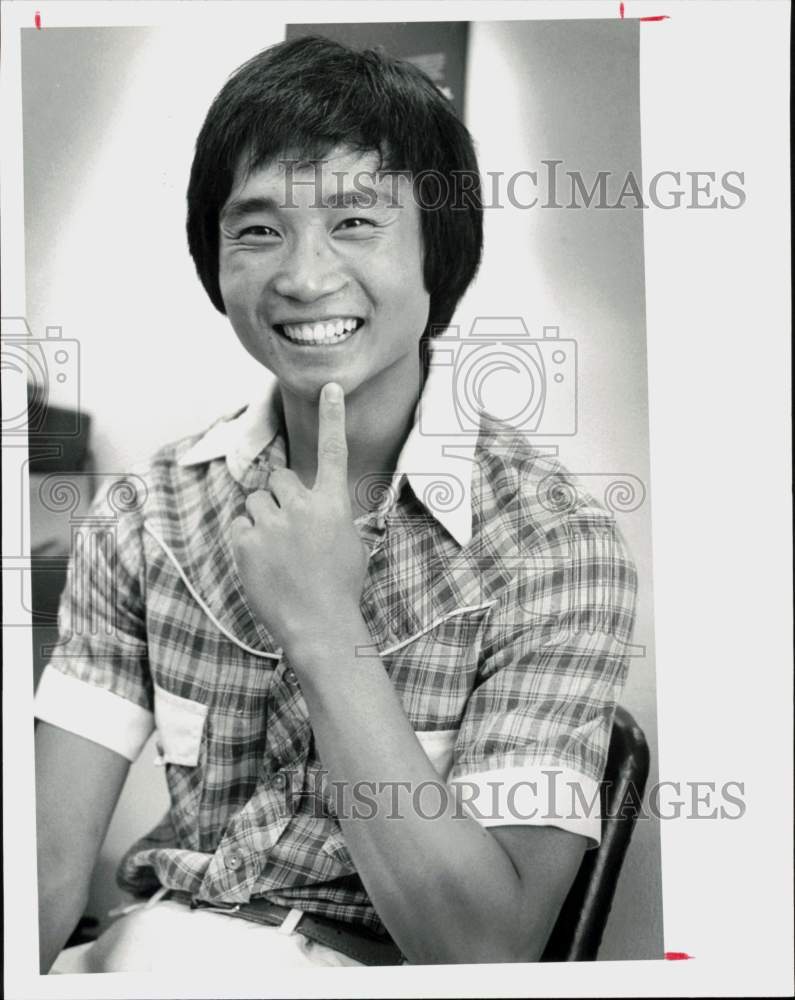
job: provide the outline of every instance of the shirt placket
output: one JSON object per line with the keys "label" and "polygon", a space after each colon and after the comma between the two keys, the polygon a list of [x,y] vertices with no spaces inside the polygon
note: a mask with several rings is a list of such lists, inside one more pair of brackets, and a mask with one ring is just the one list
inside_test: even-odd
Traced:
{"label": "shirt placket", "polygon": [[[195,898],[203,902],[233,904],[247,901],[257,884],[267,880],[268,857],[274,846],[287,831],[299,797],[303,794],[311,739],[308,713],[295,672],[282,653],[272,675],[267,709],[266,746],[263,754],[261,776],[254,794],[227,826],[207,868],[200,888]],[[380,553],[386,535],[388,518],[395,506],[401,477],[396,474],[378,507],[357,519],[355,525],[372,558]],[[266,451],[260,454],[237,479],[245,492],[266,488],[271,470],[286,465],[286,452],[283,437],[277,436]]]}
{"label": "shirt placket", "polygon": [[272,848],[286,831],[303,790],[311,734],[305,702],[300,692],[297,675],[282,655],[271,679],[269,700],[276,699],[276,704],[267,708],[266,746],[262,758],[260,776],[255,792],[243,808],[237,812],[226,828],[223,837],[213,855],[196,898],[206,902],[240,903],[248,900],[255,885],[262,880]]}

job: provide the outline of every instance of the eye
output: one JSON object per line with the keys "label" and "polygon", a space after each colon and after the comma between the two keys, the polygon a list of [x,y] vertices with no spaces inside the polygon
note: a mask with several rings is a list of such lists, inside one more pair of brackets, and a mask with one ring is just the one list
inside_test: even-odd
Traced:
{"label": "eye", "polygon": [[240,230],[237,234],[235,238],[240,241],[247,243],[259,243],[274,239],[279,237],[278,232],[268,226],[262,225],[250,225]]}
{"label": "eye", "polygon": [[359,217],[353,217],[344,220],[335,227],[335,231],[345,231],[349,232],[364,231],[374,227],[375,223],[368,219]]}

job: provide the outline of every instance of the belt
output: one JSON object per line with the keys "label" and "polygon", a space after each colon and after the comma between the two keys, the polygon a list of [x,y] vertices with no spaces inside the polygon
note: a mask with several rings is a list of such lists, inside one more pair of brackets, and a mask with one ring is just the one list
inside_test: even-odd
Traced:
{"label": "belt", "polygon": [[[365,965],[376,966],[403,965],[404,958],[395,942],[386,934],[381,935],[366,928],[304,911],[294,929],[308,939],[329,947]],[[255,922],[275,926],[280,926],[291,911],[288,907],[272,903],[262,898],[256,898],[240,904],[214,904],[194,900],[189,893],[171,889],[166,897],[194,908],[206,909]]]}

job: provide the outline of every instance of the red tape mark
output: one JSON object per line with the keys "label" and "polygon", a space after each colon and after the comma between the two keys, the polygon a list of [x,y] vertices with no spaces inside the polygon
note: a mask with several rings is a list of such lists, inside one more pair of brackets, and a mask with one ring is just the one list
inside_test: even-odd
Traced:
{"label": "red tape mark", "polygon": [[37,30],[41,30],[41,16],[39,11],[37,10],[34,15],[34,20],[35,26]]}
{"label": "red tape mark", "polygon": [[[638,18],[639,21],[654,22],[670,19],[670,15],[657,15],[655,16],[646,16]],[[622,20],[625,15],[625,6],[623,0],[619,5],[619,16]]]}
{"label": "red tape mark", "polygon": [[687,960],[695,957],[683,952],[664,952],[664,959],[670,961]]}

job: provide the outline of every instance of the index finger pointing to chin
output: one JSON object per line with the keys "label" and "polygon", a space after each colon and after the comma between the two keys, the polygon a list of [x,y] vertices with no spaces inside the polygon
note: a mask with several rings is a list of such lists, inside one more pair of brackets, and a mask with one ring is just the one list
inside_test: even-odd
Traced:
{"label": "index finger pointing to chin", "polygon": [[317,478],[314,486],[324,489],[339,489],[347,491],[347,445],[345,423],[345,407],[343,389],[336,383],[331,382],[324,386],[320,394],[319,407]]}

